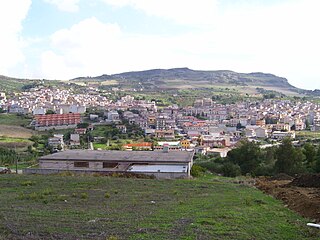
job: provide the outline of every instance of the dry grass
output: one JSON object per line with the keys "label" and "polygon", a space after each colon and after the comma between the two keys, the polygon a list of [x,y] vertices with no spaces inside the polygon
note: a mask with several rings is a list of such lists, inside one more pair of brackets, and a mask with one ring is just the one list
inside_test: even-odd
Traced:
{"label": "dry grass", "polygon": [[20,126],[4,125],[0,125],[0,136],[3,136],[13,138],[25,138],[25,139],[29,138],[33,135],[33,131],[22,127]]}

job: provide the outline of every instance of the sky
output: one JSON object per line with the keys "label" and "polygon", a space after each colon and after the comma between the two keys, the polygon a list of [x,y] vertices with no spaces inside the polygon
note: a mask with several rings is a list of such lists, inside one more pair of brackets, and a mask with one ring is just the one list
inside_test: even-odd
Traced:
{"label": "sky", "polygon": [[0,2],[0,75],[23,78],[57,79],[65,80],[83,76],[93,76],[159,68],[169,68],[186,67],[197,70],[229,70],[246,73],[253,72],[264,72],[287,78],[292,85],[306,89],[320,89],[320,74],[319,67],[320,47],[319,14],[320,0],[11,0]]}

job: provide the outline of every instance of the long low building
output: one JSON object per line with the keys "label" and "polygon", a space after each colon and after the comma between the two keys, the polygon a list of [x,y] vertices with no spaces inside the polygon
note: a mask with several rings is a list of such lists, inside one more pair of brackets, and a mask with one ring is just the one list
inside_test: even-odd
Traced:
{"label": "long low building", "polygon": [[114,172],[123,173],[131,173],[151,175],[157,178],[186,178],[190,177],[190,173],[193,162],[193,152],[181,151],[168,152],[158,151],[105,151],[83,150],[67,150],[69,151],[60,152],[45,156],[39,158],[39,168],[35,169],[25,169],[23,173],[33,173],[44,174],[57,173],[65,171],[72,171],[82,173],[110,173]]}

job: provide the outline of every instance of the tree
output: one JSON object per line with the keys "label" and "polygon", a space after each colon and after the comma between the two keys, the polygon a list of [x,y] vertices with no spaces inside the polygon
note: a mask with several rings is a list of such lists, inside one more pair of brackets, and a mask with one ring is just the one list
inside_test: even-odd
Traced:
{"label": "tree", "polygon": [[77,128],[88,128],[89,124],[90,123],[83,122],[85,123],[81,123],[77,124]]}
{"label": "tree", "polygon": [[245,128],[246,127],[242,126],[243,125],[239,122],[236,126],[236,128],[237,130]]}
{"label": "tree", "polygon": [[306,128],[306,130],[310,130],[310,124],[308,119],[307,118],[305,122]]}
{"label": "tree", "polygon": [[253,175],[255,175],[257,169],[261,162],[262,158],[261,150],[257,143],[246,141],[242,141],[240,146],[237,148],[230,151],[227,156],[229,161],[240,166],[241,172],[242,174],[246,174],[249,173]]}
{"label": "tree", "polygon": [[307,169],[310,171],[314,170],[315,166],[316,149],[315,148],[311,143],[306,143],[303,148],[303,153],[305,156],[305,161]]}
{"label": "tree", "polygon": [[282,141],[282,143],[275,152],[275,160],[276,158],[275,167],[275,172],[278,173],[285,173],[291,175],[298,173],[303,172],[302,164],[304,157],[303,153],[302,153],[301,149],[296,149],[292,144],[291,139],[287,138]]}
{"label": "tree", "polygon": [[52,110],[50,109],[46,111],[46,115],[53,114],[54,114],[56,113]]}
{"label": "tree", "polygon": [[320,146],[319,144],[315,157],[315,172],[320,173]]}

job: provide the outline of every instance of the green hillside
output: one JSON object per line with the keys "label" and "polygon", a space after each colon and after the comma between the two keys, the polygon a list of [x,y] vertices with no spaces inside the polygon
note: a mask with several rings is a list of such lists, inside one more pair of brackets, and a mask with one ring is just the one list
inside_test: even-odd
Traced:
{"label": "green hillside", "polygon": [[36,81],[35,80],[31,80],[23,79],[12,78],[0,75],[0,91],[4,91],[8,92],[16,90],[21,90],[25,85],[32,84]]}
{"label": "green hillside", "polygon": [[74,82],[88,82],[96,81],[100,82],[117,81],[120,87],[126,88],[149,89],[157,89],[161,88],[170,89],[201,88],[210,88],[218,86],[252,86],[257,87],[257,86],[276,89],[283,89],[289,91],[296,92],[300,89],[298,89],[288,83],[287,79],[270,74],[262,73],[239,73],[231,71],[226,71],[222,70],[216,71],[206,71],[192,70],[188,68],[176,68],[172,69],[157,69],[133,72],[128,72],[111,75],[105,75],[89,78],[78,78],[71,80]]}
{"label": "green hillside", "polygon": [[320,96],[320,90],[305,90],[294,87],[285,78],[276,76],[272,74],[256,72],[254,73],[239,73],[227,70],[207,71],[194,70],[187,68],[175,68],[171,69],[155,69],[143,71],[128,72],[110,75],[103,75],[95,77],[79,77],[68,81],[50,80],[37,80],[19,79],[0,76],[0,91],[4,91],[8,92],[26,90],[36,86],[53,86],[61,88],[69,88],[75,85],[75,89],[85,88],[88,86],[97,87],[101,89],[109,89],[116,87],[126,91],[153,92],[163,91],[196,90],[209,90],[215,92],[219,89],[229,88],[234,90],[239,93],[260,94],[260,90],[267,91],[274,91],[280,94],[290,95],[311,96]]}
{"label": "green hillside", "polygon": [[240,239],[288,239],[292,240],[313,239],[319,239],[320,233],[317,229],[312,229],[306,226],[308,220],[301,217],[284,207],[282,203],[254,188],[234,183],[230,180],[211,176],[193,180],[165,180],[137,179],[85,176],[47,176],[25,175],[0,175],[0,239],[132,239]]}

